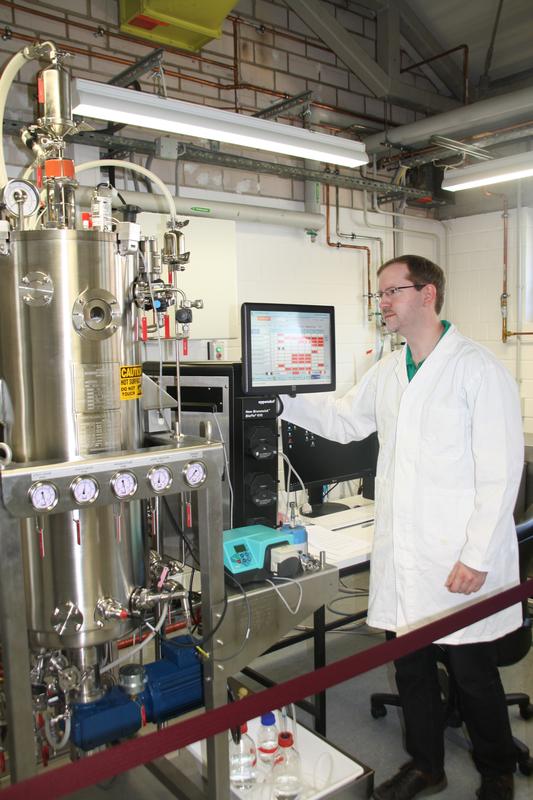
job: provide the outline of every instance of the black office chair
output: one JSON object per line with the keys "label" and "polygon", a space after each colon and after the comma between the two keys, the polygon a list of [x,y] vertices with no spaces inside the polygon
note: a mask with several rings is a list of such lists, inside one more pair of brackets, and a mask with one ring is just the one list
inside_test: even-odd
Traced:
{"label": "black office chair", "polygon": [[[533,619],[529,616],[527,600],[523,604],[524,612],[523,623],[520,628],[498,640],[498,666],[508,666],[517,663],[526,656],[532,645],[532,631]],[[521,580],[524,581],[529,575],[533,575],[533,503],[516,524],[517,535],[519,543]],[[439,669],[439,678],[443,703],[445,704],[445,725],[451,727],[460,727],[462,723],[454,684],[446,668],[446,655],[444,650],[439,651],[438,659],[443,664]],[[376,693],[371,695],[371,714],[375,719],[383,717],[387,714],[387,706],[401,707],[399,695],[388,693]],[[520,714],[525,721],[533,717],[533,706],[528,695],[524,693],[510,693],[506,695],[507,706],[518,705]],[[533,774],[533,759],[526,744],[513,737],[517,752],[517,762],[519,770],[526,776]]]}

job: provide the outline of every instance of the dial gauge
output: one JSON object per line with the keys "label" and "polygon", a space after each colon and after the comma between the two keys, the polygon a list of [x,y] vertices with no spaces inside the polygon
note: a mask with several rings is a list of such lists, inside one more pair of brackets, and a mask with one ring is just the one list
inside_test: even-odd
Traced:
{"label": "dial gauge", "polygon": [[87,505],[93,503],[97,498],[99,494],[99,487],[97,481],[93,478],[89,476],[80,476],[75,478],[71,485],[71,492],[76,502],[81,505]]}
{"label": "dial gauge", "polygon": [[150,484],[154,492],[161,492],[166,490],[171,486],[173,478],[170,469],[165,466],[156,466],[149,471],[147,476]]}
{"label": "dial gauge", "polygon": [[33,184],[25,180],[19,179],[15,179],[8,182],[4,188],[3,193],[3,201],[8,211],[15,216],[19,216],[21,207],[23,217],[31,216],[37,210],[40,200],[39,192]]}
{"label": "dial gauge", "polygon": [[134,495],[137,489],[137,480],[134,474],[128,471],[121,471],[114,475],[111,481],[111,488],[116,497],[120,499],[125,499]]}
{"label": "dial gauge", "polygon": [[29,499],[34,509],[39,512],[50,511],[57,505],[59,498],[59,494],[56,486],[52,483],[39,481],[33,484],[29,490]]}
{"label": "dial gauge", "polygon": [[207,476],[207,469],[205,464],[199,460],[195,462],[191,462],[186,465],[183,470],[183,474],[185,482],[188,485],[195,488],[203,484]]}

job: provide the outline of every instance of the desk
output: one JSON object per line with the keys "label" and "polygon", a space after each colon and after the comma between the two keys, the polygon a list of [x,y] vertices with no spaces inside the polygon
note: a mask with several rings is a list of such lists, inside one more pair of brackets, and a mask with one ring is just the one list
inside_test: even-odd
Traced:
{"label": "desk", "polygon": [[374,528],[374,503],[357,497],[358,503],[347,510],[320,517],[310,518],[302,518],[308,530],[309,552],[317,557],[321,551],[325,551],[327,563],[331,564],[343,571],[369,562],[371,553]]}

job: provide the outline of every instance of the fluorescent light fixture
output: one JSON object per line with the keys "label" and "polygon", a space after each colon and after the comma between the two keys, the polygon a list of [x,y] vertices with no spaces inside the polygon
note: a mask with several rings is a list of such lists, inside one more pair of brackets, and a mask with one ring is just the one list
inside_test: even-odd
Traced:
{"label": "fluorescent light fixture", "polygon": [[441,188],[451,191],[458,191],[533,176],[533,151],[478,163],[461,169],[447,170]]}
{"label": "fluorescent light fixture", "polygon": [[73,113],[86,117],[115,122],[154,130],[219,141],[353,168],[369,163],[364,144],[355,141],[235,113],[115,86],[76,78],[73,82]]}

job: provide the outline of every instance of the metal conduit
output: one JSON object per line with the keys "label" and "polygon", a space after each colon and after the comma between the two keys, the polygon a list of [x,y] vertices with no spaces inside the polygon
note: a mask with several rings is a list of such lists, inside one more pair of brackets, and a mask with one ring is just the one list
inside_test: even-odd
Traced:
{"label": "metal conduit", "polygon": [[386,153],[391,147],[408,146],[428,143],[432,135],[449,136],[485,131],[503,124],[523,121],[531,118],[531,109],[533,105],[533,86],[484,100],[386,131],[365,138],[364,143],[368,153]]}

